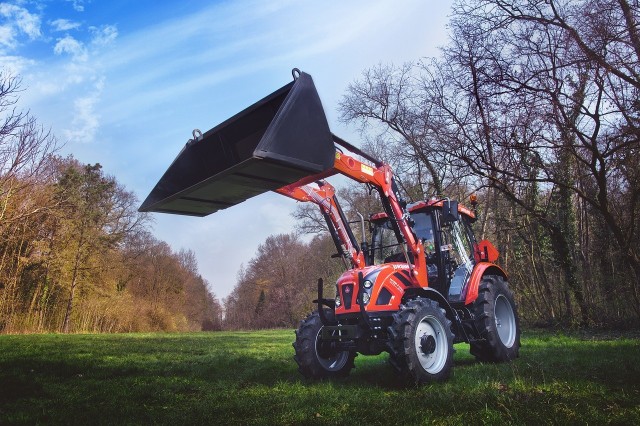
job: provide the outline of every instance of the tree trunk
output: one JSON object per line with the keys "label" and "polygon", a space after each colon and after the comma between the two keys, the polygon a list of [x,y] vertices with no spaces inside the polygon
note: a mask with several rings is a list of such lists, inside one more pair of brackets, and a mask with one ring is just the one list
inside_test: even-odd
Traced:
{"label": "tree trunk", "polygon": [[68,333],[70,328],[70,324],[71,316],[73,308],[75,291],[78,281],[78,276],[81,257],[82,248],[84,243],[84,229],[82,229],[79,238],[78,245],[75,257],[72,275],[71,285],[63,322],[62,329],[63,333]]}
{"label": "tree trunk", "polygon": [[72,280],[71,286],[68,299],[63,323],[62,328],[62,333],[69,333],[70,327],[70,320],[73,308],[74,298],[77,281],[76,271],[74,269],[74,276]]}
{"label": "tree trunk", "polygon": [[[589,325],[589,312],[587,304],[585,300],[581,284],[577,278],[575,263],[572,256],[570,247],[563,232],[556,228],[551,230],[552,245],[557,257],[558,262],[561,266],[565,281],[565,285],[574,297],[578,306],[580,319],[582,325]],[[570,301],[568,297],[568,293],[565,293],[565,300],[570,310]]]}

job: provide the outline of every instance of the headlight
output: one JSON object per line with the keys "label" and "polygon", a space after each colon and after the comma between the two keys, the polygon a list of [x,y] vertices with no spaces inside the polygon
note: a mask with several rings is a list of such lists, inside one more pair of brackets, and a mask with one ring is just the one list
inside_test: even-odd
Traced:
{"label": "headlight", "polygon": [[369,300],[370,302],[370,297],[369,293],[365,292],[363,292],[362,295],[362,299],[364,304],[368,304]]}
{"label": "headlight", "polygon": [[369,280],[364,280],[363,285],[365,289],[370,289],[372,287],[373,283]]}
{"label": "headlight", "polygon": [[340,307],[341,305],[341,299],[339,295],[338,294],[335,298],[335,305],[336,307]]}

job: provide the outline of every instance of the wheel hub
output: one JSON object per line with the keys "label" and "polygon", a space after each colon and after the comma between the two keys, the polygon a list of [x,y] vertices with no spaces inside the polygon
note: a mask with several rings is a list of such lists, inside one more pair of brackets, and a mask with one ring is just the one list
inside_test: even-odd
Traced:
{"label": "wheel hub", "polygon": [[503,294],[499,294],[494,303],[494,316],[497,333],[503,345],[508,348],[512,347],[515,343],[516,333],[516,324],[515,315],[510,303]]}
{"label": "wheel hub", "polygon": [[424,334],[421,338],[420,341],[420,346],[421,350],[425,355],[429,355],[433,353],[435,351],[436,347],[436,342],[435,338],[431,335]]}
{"label": "wheel hub", "polygon": [[335,345],[334,343],[321,340],[317,342],[317,347],[316,345],[318,355],[319,355],[323,358],[329,358],[333,355],[335,355]]}
{"label": "wheel hub", "polygon": [[[346,366],[349,361],[350,353],[346,350],[338,350],[336,342],[325,340],[321,338],[322,327],[320,327],[316,336],[315,347],[315,356],[316,360],[325,371],[336,373],[341,371]],[[350,369],[352,367],[346,367]]]}

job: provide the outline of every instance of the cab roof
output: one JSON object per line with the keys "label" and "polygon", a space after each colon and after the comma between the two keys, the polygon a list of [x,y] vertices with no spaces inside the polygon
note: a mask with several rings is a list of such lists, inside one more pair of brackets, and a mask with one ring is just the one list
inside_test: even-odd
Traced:
{"label": "cab roof", "polygon": [[[422,211],[429,211],[438,208],[442,208],[445,199],[435,199],[434,199],[412,203],[407,206],[407,210],[411,213],[416,213]],[[475,213],[470,209],[458,202],[458,211],[459,213],[468,217],[471,219],[475,219],[476,217]],[[387,213],[382,212],[371,215],[370,220],[376,222],[374,221],[379,221],[386,220],[388,217]]]}

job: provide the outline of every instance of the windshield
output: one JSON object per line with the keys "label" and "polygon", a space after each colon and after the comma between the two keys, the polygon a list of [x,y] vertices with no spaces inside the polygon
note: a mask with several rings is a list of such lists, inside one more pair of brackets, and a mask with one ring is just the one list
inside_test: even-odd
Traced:
{"label": "windshield", "polygon": [[431,254],[435,252],[435,239],[432,218],[430,214],[422,212],[418,213],[412,213],[411,216],[414,222],[413,230],[417,238],[423,241],[423,244],[427,254]]}
{"label": "windshield", "polygon": [[[373,232],[374,264],[386,263],[395,261],[400,262],[406,262],[407,261],[397,240],[389,219],[375,223],[375,227]],[[432,218],[430,214],[422,212],[420,213],[412,213],[411,217],[414,223],[412,228],[417,238],[423,241],[424,246],[427,256],[435,252],[435,239]]]}
{"label": "windshield", "polygon": [[406,261],[400,245],[398,243],[395,233],[389,220],[385,220],[385,221],[374,223],[373,238],[374,264],[379,264],[396,261]]}

